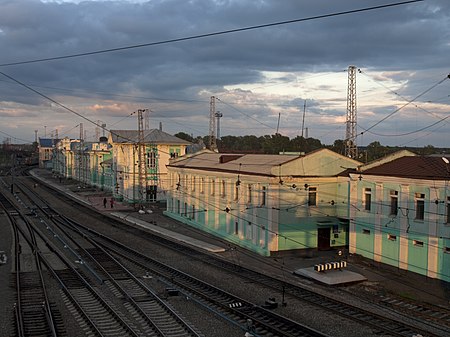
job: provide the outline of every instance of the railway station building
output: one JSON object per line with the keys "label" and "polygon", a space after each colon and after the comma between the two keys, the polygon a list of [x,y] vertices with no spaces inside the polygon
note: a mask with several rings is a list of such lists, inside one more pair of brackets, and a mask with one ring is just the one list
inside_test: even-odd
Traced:
{"label": "railway station building", "polygon": [[170,158],[174,158],[185,155],[187,146],[191,143],[162,131],[161,129],[151,129],[144,131],[142,146],[145,158],[145,186],[141,186],[139,172],[139,134],[137,130],[111,130],[109,135],[108,142],[111,146],[111,160],[109,167],[112,177],[111,181],[113,185],[112,190],[115,197],[119,200],[131,203],[165,201],[167,192],[167,170],[166,166],[169,162]]}
{"label": "railway station building", "polygon": [[258,253],[267,256],[283,251],[326,249],[347,246],[349,237],[349,184],[348,174],[343,174],[346,170],[358,168],[359,162],[326,149],[321,149],[304,155],[222,154],[206,150],[194,154],[172,159],[168,166],[168,191],[166,215]]}
{"label": "railway station building", "polygon": [[138,155],[139,139],[138,130],[111,130],[109,137],[100,137],[99,142],[84,142],[77,139],[64,138],[56,143],[52,148],[52,166],[53,172],[61,177],[77,180],[80,184],[97,187],[103,190],[110,191],[116,199],[133,204],[166,200],[167,172],[166,166],[170,159],[186,154],[186,149],[191,143],[171,135],[158,129],[144,130],[144,141],[142,145],[144,150],[145,166],[145,176],[144,189],[140,188],[139,173],[139,159]]}
{"label": "railway station building", "polygon": [[402,270],[409,271],[450,282],[450,191],[449,187],[450,173],[449,157],[433,156],[417,156],[411,153],[403,153],[402,156],[391,156],[361,167],[358,172],[350,173],[350,230],[349,251],[377,262],[387,264]]}
{"label": "railway station building", "polygon": [[108,172],[103,165],[103,162],[111,158],[111,147],[107,142],[107,137],[101,137],[98,142],[82,142],[78,139],[70,139],[67,137],[60,140],[55,146],[53,154],[53,172],[61,177],[77,180],[80,184],[99,187],[101,189],[112,190],[112,183]]}

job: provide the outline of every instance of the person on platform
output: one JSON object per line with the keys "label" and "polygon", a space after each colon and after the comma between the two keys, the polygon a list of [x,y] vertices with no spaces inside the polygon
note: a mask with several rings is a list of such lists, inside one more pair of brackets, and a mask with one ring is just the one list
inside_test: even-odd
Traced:
{"label": "person on platform", "polygon": [[110,201],[110,207],[113,208],[114,208],[114,198],[111,198]]}
{"label": "person on platform", "polygon": [[106,209],[107,201],[106,196],[103,200],[104,209],[105,207]]}

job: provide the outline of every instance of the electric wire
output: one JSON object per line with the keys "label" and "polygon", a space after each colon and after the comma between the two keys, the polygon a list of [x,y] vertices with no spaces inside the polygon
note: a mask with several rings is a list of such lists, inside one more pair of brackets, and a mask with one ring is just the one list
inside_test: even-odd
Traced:
{"label": "electric wire", "polygon": [[410,100],[409,101],[393,111],[374,124],[368,128],[365,128],[361,127],[364,131],[358,135],[362,135],[364,132],[368,132],[401,110],[424,95],[429,92],[442,83],[448,79],[449,79],[450,75],[440,80],[436,83],[432,85],[432,86]]}
{"label": "electric wire", "polygon": [[425,1],[423,0],[411,0],[399,2],[351,10],[332,13],[301,18],[270,23],[225,30],[214,32],[183,37],[159,41],[120,47],[100,50],[66,55],[23,61],[4,63],[0,64],[1,67],[11,66],[43,62],[59,60],[87,56],[102,54],[152,46],[168,44],[185,41],[223,35],[228,34],[254,30],[265,28],[278,26],[321,19],[364,12],[409,4]]}

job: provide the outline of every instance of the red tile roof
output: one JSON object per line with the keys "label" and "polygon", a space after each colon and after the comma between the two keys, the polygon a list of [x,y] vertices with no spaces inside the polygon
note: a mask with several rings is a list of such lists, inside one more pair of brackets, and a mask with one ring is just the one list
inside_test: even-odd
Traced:
{"label": "red tile roof", "polygon": [[438,180],[450,180],[450,163],[448,164],[444,161],[442,157],[430,156],[409,156],[405,157],[402,157],[392,161],[366,170],[362,172],[364,174],[399,177],[408,178]]}

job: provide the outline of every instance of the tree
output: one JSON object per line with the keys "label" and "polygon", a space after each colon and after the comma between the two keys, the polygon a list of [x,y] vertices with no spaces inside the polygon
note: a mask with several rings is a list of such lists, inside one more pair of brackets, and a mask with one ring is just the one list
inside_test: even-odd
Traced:
{"label": "tree", "polygon": [[386,154],[386,149],[385,147],[381,145],[379,141],[374,141],[367,146],[367,161],[372,161],[382,157]]}
{"label": "tree", "polygon": [[335,140],[333,144],[330,148],[330,150],[331,150],[342,155],[345,155],[345,144],[344,140],[338,139],[339,140]]}
{"label": "tree", "polygon": [[421,152],[422,155],[428,155],[436,153],[436,151],[435,147],[431,145],[428,145],[424,147]]}
{"label": "tree", "polygon": [[174,135],[176,137],[190,142],[194,142],[194,138],[190,135],[189,135],[186,133],[182,132],[178,132],[178,133]]}

